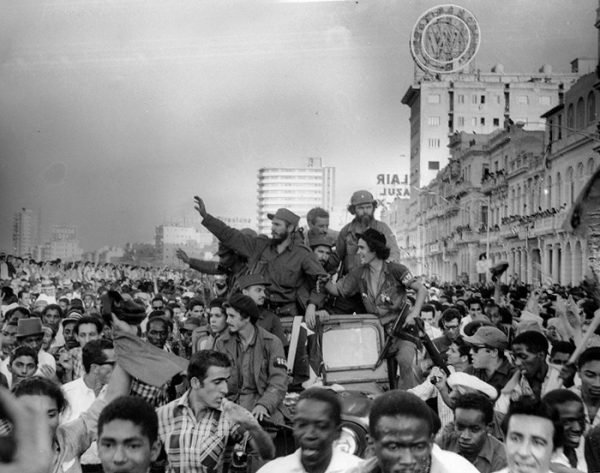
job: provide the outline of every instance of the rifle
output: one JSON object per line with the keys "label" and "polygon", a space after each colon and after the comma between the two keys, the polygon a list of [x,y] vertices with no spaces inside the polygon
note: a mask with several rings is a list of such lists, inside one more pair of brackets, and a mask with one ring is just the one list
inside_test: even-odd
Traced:
{"label": "rifle", "polygon": [[396,337],[401,330],[408,315],[410,310],[408,304],[403,303],[393,323],[392,328],[388,334],[386,341],[382,350],[373,368],[373,370],[379,369],[379,367],[385,359],[389,358],[389,353],[394,342]]}
{"label": "rifle", "polygon": [[417,317],[415,320],[415,323],[420,333],[420,337],[422,341],[423,345],[428,353],[434,364],[444,371],[445,375],[450,377],[450,372],[444,359],[435,345],[425,331],[424,326],[423,320]]}

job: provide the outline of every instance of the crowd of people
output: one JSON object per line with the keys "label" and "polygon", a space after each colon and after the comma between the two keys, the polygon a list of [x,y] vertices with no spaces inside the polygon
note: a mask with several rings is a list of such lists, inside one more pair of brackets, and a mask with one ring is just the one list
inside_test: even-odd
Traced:
{"label": "crowd of people", "polygon": [[[323,473],[327,472],[492,473],[600,472],[600,337],[595,333],[600,319],[598,283],[592,279],[578,287],[547,286],[534,287],[503,276],[507,264],[492,267],[489,283],[441,283],[414,275],[400,260],[400,252],[390,227],[375,218],[377,202],[368,191],[356,191],[347,206],[353,220],[337,232],[329,228],[329,213],[317,207],[307,214],[308,229],[299,228],[300,217],[284,207],[268,217],[272,220],[272,236],[258,235],[251,229],[236,230],[209,214],[204,200],[195,196],[194,203],[204,225],[219,240],[218,261],[202,261],[179,250],[177,255],[190,269],[146,268],[123,264],[41,262],[0,254],[2,332],[0,339],[0,427],[0,471],[31,472],[181,473],[241,471]],[[322,382],[323,361],[311,351],[316,331],[334,314],[366,314],[375,314],[391,342],[388,354],[389,391],[373,398],[369,416],[369,447],[363,460],[336,446],[343,415],[340,396]],[[275,439],[282,429],[292,429],[296,451],[282,451]],[[285,400],[290,391],[300,393],[294,406]]]}

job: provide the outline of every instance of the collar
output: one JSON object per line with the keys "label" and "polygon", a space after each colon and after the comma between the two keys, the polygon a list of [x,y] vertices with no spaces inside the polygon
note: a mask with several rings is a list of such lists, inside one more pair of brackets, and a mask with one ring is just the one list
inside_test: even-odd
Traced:
{"label": "collar", "polygon": [[485,441],[482,447],[482,448],[478,454],[477,457],[483,459],[490,464],[492,463],[494,451],[492,444],[492,441],[489,434],[487,434],[486,437]]}

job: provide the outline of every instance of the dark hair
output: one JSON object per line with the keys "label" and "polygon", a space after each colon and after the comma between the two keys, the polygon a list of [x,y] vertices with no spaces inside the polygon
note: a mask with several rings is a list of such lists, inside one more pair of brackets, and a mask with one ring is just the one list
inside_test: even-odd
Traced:
{"label": "dark hair", "polygon": [[50,304],[46,306],[45,306],[42,312],[42,317],[46,315],[48,311],[53,310],[57,311],[61,320],[63,317],[63,312],[61,307],[57,304]]}
{"label": "dark hair", "polygon": [[542,333],[533,330],[529,330],[521,333],[514,338],[511,346],[513,347],[518,344],[525,345],[528,351],[532,353],[539,354],[541,353],[545,355],[548,353],[549,343],[547,339]]}
{"label": "dark hair", "polygon": [[377,258],[385,261],[389,258],[391,251],[387,244],[385,237],[382,233],[381,236],[384,238],[381,240],[369,236],[375,233],[381,233],[371,229],[367,229],[372,231],[370,233],[366,232],[359,235],[359,239],[362,239],[366,244],[370,251],[374,252]]}
{"label": "dark hair", "polygon": [[194,307],[199,305],[203,307],[204,307],[204,303],[201,299],[197,298],[193,298],[189,301],[188,306],[188,310],[191,311]]}
{"label": "dark hair", "polygon": [[162,296],[158,295],[157,295],[151,300],[151,304],[156,301],[159,301],[163,303],[164,305],[164,300]]}
{"label": "dark hair", "polygon": [[574,352],[575,348],[574,344],[572,342],[568,341],[556,341],[552,346],[551,352],[550,354],[551,358],[557,353],[566,353],[570,355]]}
{"label": "dark hair", "polygon": [[170,320],[166,318],[164,311],[152,311],[148,317],[147,326],[148,331],[150,324],[155,322],[159,322],[165,325],[165,327],[168,331],[173,329],[173,324]]}
{"label": "dark hair", "polygon": [[542,401],[553,407],[568,402],[578,402],[583,404],[582,399],[574,392],[568,389],[555,389],[548,392],[542,397]]}
{"label": "dark hair", "polygon": [[103,323],[99,318],[91,316],[82,316],[76,323],[75,329],[74,331],[77,335],[80,326],[86,324],[94,324],[96,327],[99,334],[102,332],[103,328]]}
{"label": "dark hair", "polygon": [[[458,338],[451,343],[451,345],[453,344],[457,346],[460,356],[468,356],[469,358],[469,363],[471,363],[471,357],[470,353],[472,348],[473,347],[469,345],[459,336]],[[497,351],[500,353],[500,350]]]}
{"label": "dark hair", "polygon": [[494,416],[493,404],[489,397],[480,393],[466,393],[457,397],[454,407],[455,413],[457,408],[477,410],[482,412],[484,421],[486,425],[492,423]]}
{"label": "dark hair", "polygon": [[320,207],[317,207],[310,209],[307,214],[306,219],[308,223],[313,224],[315,223],[317,218],[329,218],[329,213],[324,209]]}
{"label": "dark hair", "polygon": [[140,428],[143,435],[147,437],[151,445],[158,439],[158,418],[155,410],[147,401],[140,397],[128,396],[122,396],[115,399],[106,406],[102,410],[98,419],[97,432],[99,439],[102,434],[104,425],[114,420],[120,420],[129,421]]}
{"label": "dark hair", "polygon": [[86,373],[89,373],[92,364],[100,364],[104,361],[106,361],[106,357],[102,350],[114,349],[112,341],[100,338],[102,339],[92,340],[85,344],[82,349],[82,362]]}
{"label": "dark hair", "polygon": [[200,350],[191,356],[187,371],[188,381],[195,377],[201,382],[203,382],[209,369],[211,366],[222,367],[231,367],[231,362],[226,354],[213,350]]}
{"label": "dark hair", "polygon": [[472,304],[478,304],[483,310],[483,304],[480,298],[472,297],[466,301],[466,304],[469,309]]}
{"label": "dark hair", "polygon": [[431,409],[427,405],[426,403],[414,394],[404,391],[393,390],[385,393],[375,398],[369,416],[369,433],[374,438],[378,438],[377,425],[382,416],[405,416],[422,420],[428,425],[430,435],[434,433],[434,423]]}
{"label": "dark hair", "polygon": [[323,402],[330,405],[331,417],[337,427],[342,423],[341,415],[341,404],[338,395],[329,389],[314,387],[304,390],[299,397],[297,403],[303,400],[314,400]]}
{"label": "dark hair", "polygon": [[590,347],[583,351],[579,358],[578,363],[578,369],[580,369],[587,363],[591,361],[600,361],[600,347],[596,346],[594,347]]}
{"label": "dark hair", "polygon": [[56,401],[57,406],[59,413],[62,413],[67,406],[67,402],[60,385],[50,380],[50,379],[39,376],[32,376],[34,377],[24,379],[14,386],[12,387],[12,391],[15,396],[18,397],[26,395],[35,395],[46,396]]}
{"label": "dark hair", "polygon": [[444,328],[443,324],[452,321],[450,320],[458,319],[459,323],[461,319],[462,318],[460,312],[456,309],[452,307],[447,309],[443,312],[439,322],[440,328]]}
{"label": "dark hair", "polygon": [[212,308],[217,307],[222,308],[223,305],[226,301],[226,299],[222,297],[218,297],[211,300],[209,304],[209,309]]}
{"label": "dark hair", "polygon": [[32,348],[28,346],[20,346],[15,349],[11,353],[9,361],[9,365],[12,365],[13,361],[22,356],[28,356],[33,358],[36,368],[38,365],[38,356],[36,351]]}
{"label": "dark hair", "polygon": [[22,299],[23,295],[23,294],[32,293],[29,291],[31,290],[25,289],[18,291],[18,299]]}
{"label": "dark hair", "polygon": [[[7,311],[5,315],[5,320],[9,321],[10,320],[16,317],[17,319],[24,318],[29,318],[31,315],[31,313],[27,308],[18,306],[20,307],[15,307]],[[19,317],[15,315],[20,313],[23,317]]]}
{"label": "dark hair", "polygon": [[508,411],[502,423],[502,429],[505,436],[507,435],[510,418],[515,415],[521,415],[538,417],[550,420],[554,426],[553,441],[553,451],[562,446],[563,442],[563,427],[560,420],[558,411],[552,406],[545,402],[531,397],[524,397],[517,401],[512,402],[509,407]]}
{"label": "dark hair", "polygon": [[431,312],[435,314],[436,311],[434,306],[431,304],[426,304],[422,306],[421,311],[422,312]]}

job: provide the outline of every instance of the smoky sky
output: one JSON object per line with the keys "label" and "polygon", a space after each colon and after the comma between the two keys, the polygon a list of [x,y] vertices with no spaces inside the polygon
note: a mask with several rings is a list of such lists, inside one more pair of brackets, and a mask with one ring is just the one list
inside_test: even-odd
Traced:
{"label": "smoky sky", "polygon": [[[193,213],[193,195],[202,195],[211,214],[256,217],[257,170],[263,166],[302,166],[308,157],[322,157],[324,165],[336,167],[336,207],[342,208],[354,189],[375,187],[377,173],[409,173],[409,110],[400,101],[413,80],[414,68],[408,45],[412,25],[425,10],[441,2],[395,0],[299,2],[203,0],[188,1],[0,0],[0,32],[0,249],[11,250],[12,215],[23,206],[40,212],[44,228],[53,223],[78,225],[81,243],[86,250],[133,241],[152,241],[156,224],[182,221],[199,224]],[[475,0],[455,2],[469,9],[479,21],[483,40],[474,64],[484,71],[501,62],[507,72],[533,72],[547,62],[555,72],[567,72],[574,57],[596,57],[595,0],[507,0],[500,2]]]}

